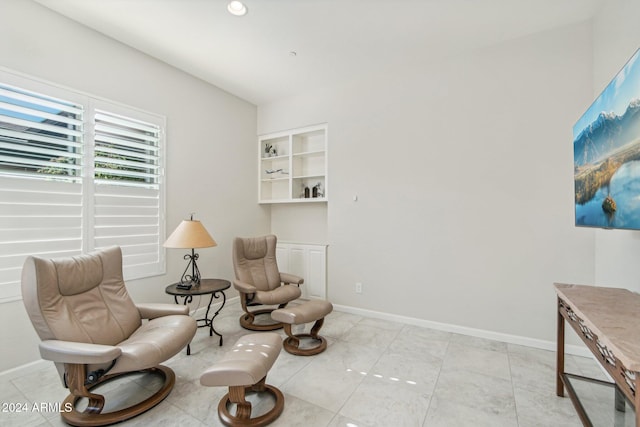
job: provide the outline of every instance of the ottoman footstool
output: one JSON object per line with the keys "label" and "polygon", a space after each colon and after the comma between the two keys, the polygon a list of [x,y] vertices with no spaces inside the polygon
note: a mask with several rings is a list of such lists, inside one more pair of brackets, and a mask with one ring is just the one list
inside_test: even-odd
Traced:
{"label": "ottoman footstool", "polygon": [[[299,305],[275,310],[271,313],[272,318],[278,322],[282,322],[284,326],[284,330],[288,337],[284,340],[283,344],[286,351],[292,354],[306,356],[318,354],[326,349],[327,343],[324,337],[319,336],[319,332],[324,322],[324,317],[332,311],[333,307],[329,301],[321,300],[309,300]],[[292,325],[298,325],[307,323],[316,321],[308,334],[292,334]],[[319,342],[317,346],[304,349],[300,348],[300,338],[311,338]]]}
{"label": "ottoman footstool", "polygon": [[[248,426],[255,427],[264,426],[272,422],[282,413],[284,406],[284,397],[280,390],[275,387],[265,383],[267,373],[277,358],[282,347],[282,342],[279,334],[275,333],[248,334],[240,338],[228,353],[223,356],[217,363],[206,370],[200,377],[200,383],[204,386],[229,386],[229,391],[220,401],[218,407],[218,415],[223,424],[230,426]],[[246,400],[246,391],[263,392],[269,392],[275,399],[275,406],[266,413],[257,417],[251,418],[252,404]],[[230,413],[228,407],[230,403],[236,404],[235,416]]]}

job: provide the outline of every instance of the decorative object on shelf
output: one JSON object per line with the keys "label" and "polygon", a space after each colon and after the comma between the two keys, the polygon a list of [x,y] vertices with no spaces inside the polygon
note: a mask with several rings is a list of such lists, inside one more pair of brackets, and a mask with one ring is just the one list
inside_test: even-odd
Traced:
{"label": "decorative object on shelf", "polygon": [[279,169],[275,169],[277,170],[271,169],[267,169],[266,168],[265,173],[269,175],[277,173],[286,174],[288,174],[289,173],[281,168]]}
{"label": "decorative object on shelf", "polygon": [[273,145],[269,143],[265,143],[264,150],[264,157],[266,158],[273,157],[277,157],[277,149]]}
{"label": "decorative object on shelf", "polygon": [[318,182],[313,188],[312,192],[312,196],[313,198],[324,197],[324,194],[321,189],[322,187],[322,186],[321,182]]}
{"label": "decorative object on shelf", "polygon": [[309,198],[310,196],[310,190],[308,186],[305,186],[304,191],[304,198]]}
{"label": "decorative object on shelf", "polygon": [[[195,252],[195,248],[204,248],[218,246],[215,241],[205,228],[200,221],[193,219],[194,214],[192,213],[189,220],[183,220],[165,242],[163,246],[169,248],[191,249],[191,254],[185,254],[184,259],[189,261],[183,273],[178,286],[179,289],[191,289],[192,286],[199,287],[201,280],[201,275],[196,262],[199,257]],[[191,273],[188,275],[189,267],[191,267]]]}

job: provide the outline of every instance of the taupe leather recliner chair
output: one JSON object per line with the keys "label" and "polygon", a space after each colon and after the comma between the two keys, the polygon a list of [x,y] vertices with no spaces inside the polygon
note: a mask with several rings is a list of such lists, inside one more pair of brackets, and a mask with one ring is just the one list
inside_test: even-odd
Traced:
{"label": "taupe leather recliner chair", "polygon": [[[123,281],[121,249],[113,247],[92,254],[51,260],[34,257],[27,257],[22,272],[22,293],[24,304],[35,329],[42,341],[39,346],[41,358],[55,362],[64,384],[71,393],[63,403],[61,415],[68,424],[79,426],[97,426],[110,424],[132,418],[160,403],[170,392],[175,382],[175,374],[171,369],[160,364],[176,354],[190,342],[196,331],[196,321],[188,315],[188,307],[170,304],[133,304]],[[103,413],[105,397],[88,391],[99,384],[119,376],[145,370],[161,375],[165,381],[157,392],[144,401],[130,407]],[[88,407],[82,412],[76,409],[76,404],[81,397],[88,398]],[[72,404],[73,411],[65,411]]]}
{"label": "taupe leather recliner chair", "polygon": [[240,294],[240,300],[244,313],[240,318],[240,323],[243,328],[258,331],[275,330],[283,327],[282,323],[278,322],[265,324],[261,323],[254,323],[256,315],[265,314],[270,314],[275,308],[250,310],[249,307],[261,305],[276,305],[280,308],[284,308],[288,303],[300,297],[302,293],[298,286],[304,282],[301,277],[286,273],[279,272],[276,260],[276,249],[277,239],[275,235],[270,235],[261,237],[247,238],[235,238],[233,245],[233,262],[236,279],[233,283],[234,287]]}

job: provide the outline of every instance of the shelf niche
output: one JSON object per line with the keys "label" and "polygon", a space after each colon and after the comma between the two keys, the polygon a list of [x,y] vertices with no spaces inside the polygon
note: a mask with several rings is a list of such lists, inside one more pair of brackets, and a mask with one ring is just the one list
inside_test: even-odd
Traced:
{"label": "shelf niche", "polygon": [[278,203],[320,203],[328,201],[327,182],[327,124],[317,125],[264,135],[259,137],[259,203],[267,204]]}

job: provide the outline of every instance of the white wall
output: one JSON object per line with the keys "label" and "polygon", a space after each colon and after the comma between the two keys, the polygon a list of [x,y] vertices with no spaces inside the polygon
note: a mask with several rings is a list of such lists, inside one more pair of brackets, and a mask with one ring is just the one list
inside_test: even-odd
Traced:
{"label": "white wall", "polygon": [[271,232],[277,236],[279,241],[284,241],[300,243],[305,243],[326,244],[328,236],[327,223],[327,215],[328,211],[327,204],[322,204],[315,203],[311,204],[274,204],[271,208]]}
{"label": "white wall", "polygon": [[[640,2],[633,0],[614,0],[605,2],[601,11],[594,19],[594,74],[593,99],[599,94],[640,46],[640,27],[637,22],[640,15]],[[596,264],[595,283],[604,285],[629,288],[640,293],[640,232],[623,230],[597,230],[596,235]]]}
{"label": "white wall", "polygon": [[[167,235],[191,212],[196,212],[196,218],[201,220],[218,243],[218,247],[200,250],[200,268],[205,277],[234,278],[231,257],[231,244],[233,236],[261,234],[269,231],[270,223],[269,210],[257,205],[257,174],[255,162],[256,109],[253,105],[60,16],[39,5],[20,0],[2,0],[0,19],[0,65],[55,83],[164,115],[167,119]],[[37,338],[23,308],[22,302],[0,304],[0,343],[0,372],[38,359]],[[170,248],[167,252],[167,275],[128,283],[129,290],[135,300],[141,302],[172,302],[164,292],[164,287],[178,279],[184,267],[181,251]]]}
{"label": "white wall", "polygon": [[[321,122],[329,122],[329,172],[330,196],[327,227],[329,297],[334,303],[432,321],[550,341],[555,340],[555,297],[553,281],[592,282],[594,275],[594,231],[573,227],[572,126],[591,98],[592,80],[591,23],[583,23],[440,61],[418,58],[416,67],[394,70],[382,76],[370,75],[348,85],[319,90],[258,107],[258,132],[263,133]],[[288,220],[292,229],[304,227],[288,212],[286,222],[278,219],[284,209],[300,208],[283,206],[272,212],[272,222],[285,234]],[[363,294],[354,294],[354,282],[363,282]]]}

